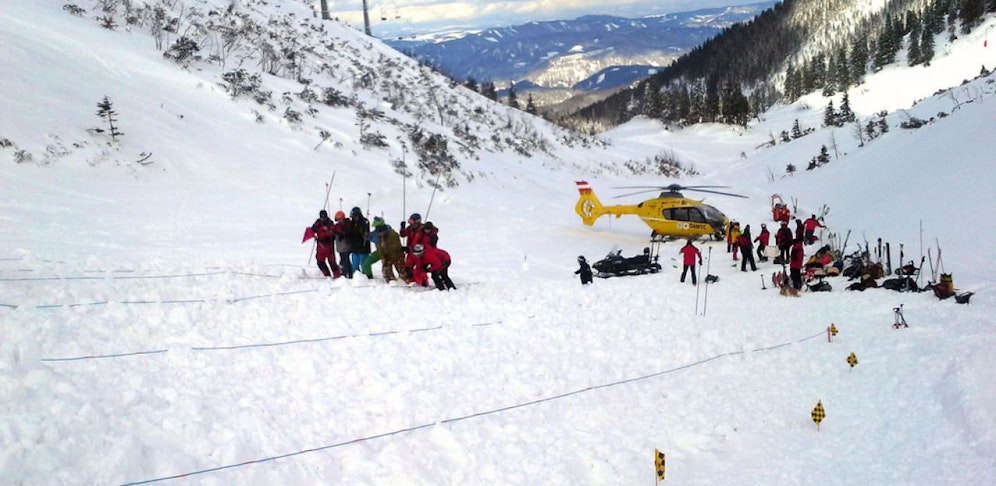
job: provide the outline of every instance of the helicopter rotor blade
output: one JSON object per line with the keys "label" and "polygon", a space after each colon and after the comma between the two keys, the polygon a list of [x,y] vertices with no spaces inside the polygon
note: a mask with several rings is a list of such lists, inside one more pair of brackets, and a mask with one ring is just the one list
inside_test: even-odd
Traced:
{"label": "helicopter rotor blade", "polygon": [[649,189],[645,189],[638,191],[624,194],[620,195],[614,196],[616,199],[635,195],[648,193],[649,192],[656,192],[660,190],[660,188],[656,188]]}
{"label": "helicopter rotor blade", "polygon": [[670,190],[677,191],[689,189],[710,188],[728,188],[731,186],[713,185],[682,186],[677,184],[673,184],[665,186],[616,186],[612,189],[635,189],[658,190]]}
{"label": "helicopter rotor blade", "polygon": [[703,192],[716,194],[742,198],[749,198],[743,195],[732,193],[717,191],[710,190],[706,189],[693,189],[689,188],[689,190],[699,192]]}

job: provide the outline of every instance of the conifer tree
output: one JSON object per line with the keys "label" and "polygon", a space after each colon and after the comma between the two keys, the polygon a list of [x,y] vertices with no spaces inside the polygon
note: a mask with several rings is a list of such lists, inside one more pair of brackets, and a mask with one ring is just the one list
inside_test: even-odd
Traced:
{"label": "conifer tree", "polygon": [[469,77],[463,84],[466,88],[472,91],[477,92],[479,91],[479,87],[477,82],[475,78],[471,77]]}
{"label": "conifer tree", "polygon": [[918,23],[911,31],[910,36],[907,64],[910,66],[915,66],[923,62],[923,58],[920,44],[922,32]]}
{"label": "conifer tree", "polygon": [[851,123],[855,121],[856,117],[849,105],[849,98],[848,93],[844,92],[842,98],[839,111],[837,115],[837,126],[842,126],[847,123]]}
{"label": "conifer tree", "polygon": [[820,150],[820,154],[816,158],[818,165],[823,165],[829,162],[830,158],[828,149],[826,145],[822,145]]}
{"label": "conifer tree", "polygon": [[743,93],[739,85],[729,79],[724,87],[722,113],[723,111],[723,121],[726,123],[745,126],[750,118],[750,105],[747,98]]}
{"label": "conifer tree", "polygon": [[835,110],[834,105],[832,100],[830,100],[825,110],[824,115],[824,127],[836,126],[837,114]]}
{"label": "conifer tree", "polygon": [[484,96],[489,99],[493,101],[498,101],[498,96],[496,87],[492,81],[485,81],[481,83],[480,93]]}
{"label": "conifer tree", "polygon": [[521,109],[514,86],[514,84],[510,82],[508,91],[507,100],[507,105],[513,108],[517,109]]}
{"label": "conifer tree", "polygon": [[112,140],[116,140],[117,137],[123,135],[115,125],[117,112],[113,110],[113,104],[106,95],[97,105],[98,110],[96,114],[107,122],[109,127],[109,133],[111,136]]}
{"label": "conifer tree", "polygon": [[849,76],[851,84],[859,84],[867,69],[867,65],[869,58],[869,50],[867,42],[863,37],[857,36],[851,48],[851,53],[849,61]]}
{"label": "conifer tree", "polygon": [[881,70],[885,66],[894,62],[896,54],[899,50],[899,46],[896,37],[896,32],[901,30],[893,19],[889,17],[886,26],[878,38],[877,47],[873,61],[873,67],[875,71]]}
{"label": "conifer tree", "polygon": [[537,115],[537,108],[534,102],[533,97],[530,92],[528,95],[526,107],[525,111],[532,115]]}
{"label": "conifer tree", "polygon": [[934,33],[929,29],[925,27],[922,31],[920,43],[921,58],[923,65],[929,66],[934,56]]}

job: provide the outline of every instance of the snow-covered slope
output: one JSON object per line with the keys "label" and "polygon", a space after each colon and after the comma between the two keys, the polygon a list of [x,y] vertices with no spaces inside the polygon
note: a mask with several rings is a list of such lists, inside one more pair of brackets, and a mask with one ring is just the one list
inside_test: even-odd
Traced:
{"label": "snow-covered slope", "polygon": [[[667,481],[683,484],[987,484],[995,476],[996,424],[988,406],[994,402],[993,264],[987,243],[996,237],[996,226],[987,223],[993,200],[994,78],[990,75],[928,98],[955,68],[978,72],[977,39],[962,39],[929,69],[898,69],[909,82],[880,88],[878,74],[851,101],[862,118],[890,107],[890,131],[860,147],[848,128],[818,131],[788,143],[761,147],[798,118],[805,127],[816,127],[826,101],[816,98],[771,112],[747,131],[707,125],[672,133],[642,119],[608,133],[609,149],[551,142],[549,153],[484,150],[461,158],[460,185],[433,191],[425,175],[404,179],[391,168],[401,150],[362,150],[353,109],[325,109],[311,122],[292,126],[246,100],[231,101],[205,63],[183,70],[160,58],[147,35],[107,31],[62,11],[59,2],[0,2],[0,46],[13,67],[0,73],[0,139],[11,142],[0,150],[0,473],[8,484],[637,484],[654,482],[654,449],[667,454]],[[770,289],[771,263],[742,274],[720,243],[701,242],[708,272],[721,279],[708,287],[678,283],[677,244],[664,245],[659,275],[601,280],[582,288],[573,273],[577,254],[596,260],[616,243],[629,255],[645,247],[648,229],[633,218],[605,219],[588,229],[574,215],[575,180],[586,178],[606,201],[615,186],[661,183],[655,176],[635,176],[620,164],[670,152],[703,175],[681,183],[727,184],[751,199],[708,197],[707,201],[755,229],[770,220],[769,195],[797,198],[802,213],[827,205],[830,232],[852,231],[849,247],[880,236],[919,260],[922,222],[923,253],[942,244],[944,268],[962,291],[976,291],[969,306],[938,300],[928,293],[850,292],[835,278],[833,291],[786,299]],[[381,280],[318,280],[310,243],[300,244],[301,231],[316,218],[334,173],[330,209],[358,207],[395,225],[416,211],[441,228],[440,245],[452,254],[457,291],[441,292],[385,285]],[[480,123],[466,122],[481,139],[556,131],[506,114],[489,130],[494,108],[483,105]],[[123,135],[115,145],[85,129],[100,125],[95,105],[105,95],[114,102]],[[841,155],[823,167],[782,178],[786,163],[804,164],[833,139]],[[897,128],[909,116],[936,120],[916,130]],[[388,55],[373,45],[352,51],[373,60]],[[316,124],[338,134],[317,149]],[[827,413],[818,429],[809,415],[819,401]],[[893,308],[901,307],[909,328],[895,330]],[[831,322],[840,332],[830,344],[825,333]],[[393,123],[377,121],[371,125],[387,133]],[[342,36],[339,46],[360,41]]]}

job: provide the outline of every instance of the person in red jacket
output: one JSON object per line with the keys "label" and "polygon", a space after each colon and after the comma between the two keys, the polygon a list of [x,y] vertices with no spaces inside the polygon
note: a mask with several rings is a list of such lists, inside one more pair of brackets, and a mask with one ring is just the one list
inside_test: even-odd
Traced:
{"label": "person in red jacket", "polygon": [[399,234],[402,238],[406,238],[406,247],[405,251],[410,254],[414,246],[422,242],[423,234],[421,217],[419,213],[414,213],[408,218],[407,226],[405,222],[400,222],[400,230]]}
{"label": "person in red jacket", "polygon": [[699,249],[693,245],[692,240],[688,238],[686,245],[678,251],[683,255],[683,270],[680,278],[680,282],[685,282],[686,274],[691,269],[691,279],[693,286],[697,284],[695,264],[697,259],[698,265],[702,265],[702,255]]}
{"label": "person in red jacket", "polygon": [[335,224],[329,217],[327,211],[323,209],[320,212],[319,218],[314,222],[311,228],[316,242],[316,258],[318,267],[325,277],[339,278],[341,275],[340,270],[335,261],[334,246]]}
{"label": "person in red jacket", "polygon": [[451,257],[447,252],[441,249],[424,245],[420,243],[415,245],[411,252],[406,259],[406,266],[412,277],[413,282],[421,286],[428,286],[428,279],[430,275],[437,289],[444,290],[457,289],[448,275],[448,269],[451,264]]}
{"label": "person in red jacket", "polygon": [[767,256],[764,253],[765,249],[768,245],[770,240],[770,234],[766,226],[766,224],[762,223],[760,232],[756,238],[753,240],[758,243],[757,247],[757,251],[758,261],[763,262],[768,260]]}
{"label": "person in red jacket", "polygon": [[804,229],[805,244],[810,245],[815,242],[814,233],[816,228],[826,228],[817,218],[815,214],[812,214],[810,218],[809,218],[803,223]]}
{"label": "person in red jacket", "polygon": [[801,238],[795,240],[791,248],[790,261],[790,274],[793,288],[799,291],[802,287],[802,271],[804,259],[804,254],[803,241]]}
{"label": "person in red jacket", "polygon": [[422,227],[422,235],[420,243],[427,246],[436,247],[438,246],[439,233],[439,229],[435,227],[431,221],[426,221]]}

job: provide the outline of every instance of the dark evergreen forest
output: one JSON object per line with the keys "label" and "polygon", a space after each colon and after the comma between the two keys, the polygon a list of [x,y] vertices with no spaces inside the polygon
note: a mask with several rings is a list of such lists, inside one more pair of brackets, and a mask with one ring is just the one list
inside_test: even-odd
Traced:
{"label": "dark evergreen forest", "polygon": [[747,23],[734,25],[676,60],[658,74],[560,120],[561,125],[590,132],[601,131],[641,115],[675,125],[715,122],[744,125],[753,117],[778,102],[791,102],[817,89],[827,96],[842,93],[861,82],[864,76],[896,61],[897,55],[905,49],[908,65],[929,65],[934,55],[935,39],[944,34],[943,39],[952,40],[971,31],[980,24],[987,13],[996,11],[996,0],[889,0],[885,8],[874,12],[860,13],[867,0],[784,0]]}

